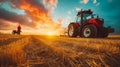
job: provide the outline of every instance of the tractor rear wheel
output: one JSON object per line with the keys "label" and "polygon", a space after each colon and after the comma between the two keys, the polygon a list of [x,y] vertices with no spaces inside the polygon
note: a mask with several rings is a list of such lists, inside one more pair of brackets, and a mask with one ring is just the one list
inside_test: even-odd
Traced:
{"label": "tractor rear wheel", "polygon": [[94,25],[90,24],[91,25],[87,25],[83,27],[82,32],[82,37],[89,38],[95,38],[97,35],[97,29]]}
{"label": "tractor rear wheel", "polygon": [[76,25],[74,24],[76,23],[70,23],[68,27],[68,36],[71,37],[77,37],[78,34]]}

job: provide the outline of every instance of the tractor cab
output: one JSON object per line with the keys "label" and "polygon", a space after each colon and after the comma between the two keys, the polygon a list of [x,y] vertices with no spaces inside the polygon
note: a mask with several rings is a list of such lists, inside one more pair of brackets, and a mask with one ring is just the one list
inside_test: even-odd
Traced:
{"label": "tractor cab", "polygon": [[77,20],[75,21],[79,20],[80,22],[80,24],[82,24],[86,21],[88,16],[92,15],[93,11],[92,13],[91,9],[87,9],[89,10],[82,10],[78,12],[77,16]]}
{"label": "tractor cab", "polygon": [[93,24],[98,27],[102,27],[104,22],[104,19],[102,18],[98,18],[100,17],[96,14],[93,14],[93,10],[92,12],[91,9],[87,9],[89,10],[83,10],[79,11],[77,15],[76,24],[81,25],[79,26],[83,26],[89,24]]}
{"label": "tractor cab", "polygon": [[85,23],[87,19],[89,19],[93,17],[92,15],[88,14],[84,14],[82,18],[81,15],[78,15],[76,18],[76,23],[79,23],[81,25]]}

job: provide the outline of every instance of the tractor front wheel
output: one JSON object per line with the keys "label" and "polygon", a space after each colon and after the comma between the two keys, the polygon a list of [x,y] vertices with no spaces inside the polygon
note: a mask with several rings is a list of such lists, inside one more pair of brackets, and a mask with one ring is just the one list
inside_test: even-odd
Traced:
{"label": "tractor front wheel", "polygon": [[90,24],[91,25],[87,25],[83,27],[82,32],[82,37],[89,38],[95,38],[97,35],[97,29],[94,25]]}
{"label": "tractor front wheel", "polygon": [[78,32],[77,34],[77,28],[75,24],[76,23],[70,23],[68,27],[68,36],[71,37],[77,37]]}

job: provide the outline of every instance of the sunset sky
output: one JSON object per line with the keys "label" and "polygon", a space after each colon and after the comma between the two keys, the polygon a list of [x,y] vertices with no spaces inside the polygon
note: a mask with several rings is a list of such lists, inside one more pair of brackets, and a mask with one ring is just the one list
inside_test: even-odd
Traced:
{"label": "sunset sky", "polygon": [[[115,33],[120,34],[120,6],[120,1],[118,0],[0,0],[0,31],[4,32],[7,31],[11,32],[9,31],[16,29],[16,28],[19,24],[22,25],[22,30],[29,33],[33,33],[38,32],[38,34],[44,34],[49,33],[58,34],[56,33],[62,34],[66,29],[68,25],[71,21],[75,21],[75,17],[77,13],[80,9],[91,9],[93,10],[95,14],[99,14],[100,17],[104,18],[105,22],[105,26],[113,26],[111,27],[115,28]],[[33,32],[34,31],[36,32]]]}

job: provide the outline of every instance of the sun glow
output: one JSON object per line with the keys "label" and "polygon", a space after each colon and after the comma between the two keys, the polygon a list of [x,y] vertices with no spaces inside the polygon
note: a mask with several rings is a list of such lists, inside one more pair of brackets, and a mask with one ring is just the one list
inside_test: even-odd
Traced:
{"label": "sun glow", "polygon": [[52,31],[48,31],[47,35],[51,36],[56,35],[56,33]]}

